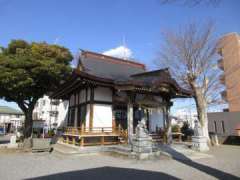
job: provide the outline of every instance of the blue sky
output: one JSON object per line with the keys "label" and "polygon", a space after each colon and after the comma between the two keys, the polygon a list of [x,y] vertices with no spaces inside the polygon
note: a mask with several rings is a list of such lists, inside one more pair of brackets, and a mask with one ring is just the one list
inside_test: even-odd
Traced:
{"label": "blue sky", "polygon": [[[217,37],[230,32],[240,32],[240,24],[239,20],[240,14],[240,1],[236,0],[221,0],[221,3],[216,7],[203,5],[196,7],[188,7],[174,4],[164,5],[159,2],[162,0],[123,0],[119,1],[115,0],[87,0],[83,1],[75,0],[7,0],[0,0],[0,46],[6,46],[11,39],[24,39],[30,41],[44,41],[51,43],[55,43],[68,47],[75,56],[79,48],[99,52],[103,52],[121,45],[124,37],[128,48],[132,51],[133,57],[141,62],[146,63],[149,69],[156,68],[153,61],[156,57],[162,41],[161,32],[165,29],[177,29],[181,26],[190,22],[196,21],[200,23],[204,22],[209,18],[215,21]],[[0,106],[7,103],[0,100]],[[9,105],[16,107],[13,103]]]}

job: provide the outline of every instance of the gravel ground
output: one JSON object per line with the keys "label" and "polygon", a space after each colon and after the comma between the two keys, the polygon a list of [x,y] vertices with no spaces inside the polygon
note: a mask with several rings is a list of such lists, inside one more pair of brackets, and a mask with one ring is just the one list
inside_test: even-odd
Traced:
{"label": "gravel ground", "polygon": [[109,180],[107,179],[116,180],[132,180],[171,179],[240,179],[240,162],[239,158],[240,152],[240,146],[227,146],[225,145],[220,147],[212,148],[209,153],[214,157],[210,158],[200,159],[192,161],[190,160],[175,160],[164,157],[155,160],[141,161],[119,157],[106,155],[100,154],[102,155],[64,155],[57,153],[28,153],[0,151],[0,180],[29,179],[89,179],[93,180],[95,179],[102,180],[100,179]]}

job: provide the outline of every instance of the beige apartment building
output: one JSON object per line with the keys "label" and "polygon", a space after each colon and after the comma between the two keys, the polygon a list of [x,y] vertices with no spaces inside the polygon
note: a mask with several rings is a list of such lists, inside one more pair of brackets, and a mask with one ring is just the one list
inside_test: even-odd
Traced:
{"label": "beige apartment building", "polygon": [[223,84],[225,84],[226,89],[222,92],[222,96],[228,103],[229,107],[229,111],[232,112],[240,111],[240,37],[238,33],[229,33],[222,37],[219,42],[218,51],[219,55],[222,57],[219,61],[219,66],[223,71],[223,73],[220,79]]}

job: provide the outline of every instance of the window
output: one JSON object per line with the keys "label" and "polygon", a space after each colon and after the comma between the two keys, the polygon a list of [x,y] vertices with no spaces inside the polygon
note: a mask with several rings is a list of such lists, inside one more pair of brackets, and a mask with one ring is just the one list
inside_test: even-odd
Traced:
{"label": "window", "polygon": [[217,133],[217,124],[215,120],[214,123],[215,133]]}
{"label": "window", "polygon": [[223,120],[222,123],[221,121],[223,133],[225,133],[225,125]]}

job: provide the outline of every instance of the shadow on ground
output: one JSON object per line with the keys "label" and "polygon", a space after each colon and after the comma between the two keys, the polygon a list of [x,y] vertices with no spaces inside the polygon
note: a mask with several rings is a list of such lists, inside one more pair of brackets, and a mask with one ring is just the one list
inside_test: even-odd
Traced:
{"label": "shadow on ground", "polygon": [[131,169],[126,168],[106,167],[102,167],[100,168],[96,168],[83,170],[66,172],[44,176],[32,178],[30,179],[37,180],[69,180],[67,179],[75,180],[79,179],[86,180],[102,180],[100,179],[109,180],[149,180],[170,179],[175,180],[180,179],[173,176],[164,173],[141,170]]}
{"label": "shadow on ground", "polygon": [[[186,165],[196,169],[209,175],[218,179],[230,179],[232,180],[237,179],[239,180],[240,178],[231,174],[228,173],[215,168],[210,167],[196,162],[191,160],[191,159],[181,153],[180,153],[174,149],[170,146],[166,146],[165,149],[165,151],[169,153],[172,157],[173,159]],[[222,157],[218,157],[216,158],[220,158]]]}
{"label": "shadow on ground", "polygon": [[223,144],[228,145],[240,145],[240,136],[226,136],[228,137],[223,137],[219,139],[223,139]]}

